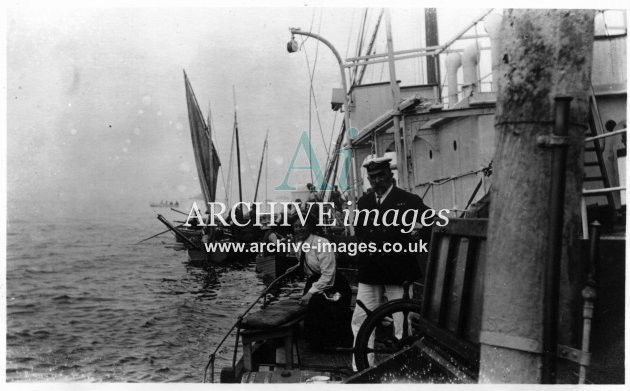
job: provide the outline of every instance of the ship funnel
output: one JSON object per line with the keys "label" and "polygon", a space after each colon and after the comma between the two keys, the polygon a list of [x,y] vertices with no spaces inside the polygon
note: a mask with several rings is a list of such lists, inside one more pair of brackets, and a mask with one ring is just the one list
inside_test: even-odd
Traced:
{"label": "ship funnel", "polygon": [[491,45],[492,81],[492,91],[498,91],[500,56],[501,37],[500,33],[503,16],[500,14],[490,14],[484,21],[484,27],[489,36]]}
{"label": "ship funnel", "polygon": [[458,86],[457,73],[462,64],[462,59],[459,53],[454,52],[449,54],[446,58],[447,79],[448,99],[449,108],[453,107],[458,101]]}
{"label": "ship funnel", "polygon": [[463,72],[463,85],[462,90],[464,94],[464,97],[471,95],[472,92],[478,91],[478,70],[479,50],[476,41],[465,48],[462,58]]}

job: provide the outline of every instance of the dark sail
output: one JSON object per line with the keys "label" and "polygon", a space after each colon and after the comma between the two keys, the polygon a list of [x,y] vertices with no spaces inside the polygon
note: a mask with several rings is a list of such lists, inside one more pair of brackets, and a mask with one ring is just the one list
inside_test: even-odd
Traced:
{"label": "dark sail", "polygon": [[192,141],[195,158],[201,189],[206,203],[215,201],[216,196],[217,178],[218,169],[221,163],[211,138],[211,130],[205,121],[187,76],[184,72],[189,121]]}

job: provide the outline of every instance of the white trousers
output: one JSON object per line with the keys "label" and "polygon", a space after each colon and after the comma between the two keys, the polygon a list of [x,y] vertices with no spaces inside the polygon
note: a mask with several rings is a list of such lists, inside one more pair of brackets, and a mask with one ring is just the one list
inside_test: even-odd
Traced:
{"label": "white trousers", "polygon": [[[404,291],[402,285],[376,285],[359,283],[357,295],[356,299],[364,304],[368,310],[373,311],[386,302],[382,296],[386,296],[389,301],[396,299],[402,298]],[[366,312],[358,305],[355,306],[351,325],[354,336],[354,342],[356,345],[356,337],[361,326],[367,317]],[[393,315],[395,335],[399,340],[402,337],[403,319],[403,313],[398,313]],[[374,332],[370,337],[368,344],[369,349],[374,347]],[[369,353],[368,358],[371,367],[374,363],[374,355]],[[353,370],[357,370],[353,355]]]}

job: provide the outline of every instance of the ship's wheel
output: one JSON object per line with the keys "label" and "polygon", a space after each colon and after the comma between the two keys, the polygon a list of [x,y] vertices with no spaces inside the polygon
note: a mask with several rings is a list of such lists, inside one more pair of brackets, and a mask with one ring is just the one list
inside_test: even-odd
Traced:
{"label": "ship's wheel", "polygon": [[[355,360],[357,369],[361,371],[371,366],[377,365],[392,355],[410,346],[421,337],[414,330],[414,322],[420,319],[421,309],[421,301],[404,298],[391,301],[370,312],[361,304],[368,314],[357,334],[354,349]],[[394,331],[394,319],[401,319],[402,326],[397,337]],[[370,336],[375,336],[373,345],[369,343]]]}

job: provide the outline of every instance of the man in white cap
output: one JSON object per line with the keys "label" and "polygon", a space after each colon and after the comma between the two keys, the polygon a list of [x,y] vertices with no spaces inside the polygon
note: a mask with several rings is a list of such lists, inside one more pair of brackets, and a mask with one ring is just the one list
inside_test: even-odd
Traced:
{"label": "man in white cap", "polygon": [[[403,246],[403,252],[396,253],[379,251],[375,252],[364,252],[359,255],[358,272],[358,289],[357,298],[371,311],[383,304],[383,295],[389,300],[401,298],[403,294],[403,283],[417,281],[421,274],[415,253],[405,252],[409,243],[419,240],[408,233],[404,233],[400,230],[408,231],[402,223],[402,217],[406,210],[417,210],[418,216],[428,209],[419,196],[396,187],[390,165],[391,158],[382,157],[369,160],[364,164],[372,190],[361,197],[357,203],[357,211],[370,211],[364,219],[365,212],[358,220],[355,229],[358,240],[365,243],[375,243],[378,249],[382,249],[384,243],[392,244],[399,243]],[[352,328],[355,338],[367,315],[363,309],[357,305],[353,313]],[[385,212],[393,209],[398,210],[396,224],[385,226],[382,219]],[[396,314],[394,318],[395,335],[401,339],[403,319],[402,314]],[[428,241],[431,231],[430,227],[423,227],[420,232],[422,239]],[[369,346],[373,346],[373,335]],[[378,218],[372,211],[378,211]],[[374,357],[369,357],[371,365]],[[394,212],[390,212],[387,216],[392,216]],[[391,217],[386,219],[390,223]]]}

